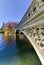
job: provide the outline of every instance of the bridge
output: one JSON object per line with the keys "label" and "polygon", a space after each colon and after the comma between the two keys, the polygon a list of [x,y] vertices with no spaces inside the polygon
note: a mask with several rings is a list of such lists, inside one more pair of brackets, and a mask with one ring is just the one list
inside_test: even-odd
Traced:
{"label": "bridge", "polygon": [[16,29],[20,31],[21,33],[22,31],[31,43],[37,54],[42,64],[43,65],[44,65],[44,0],[33,0],[31,4],[22,18],[19,24]]}

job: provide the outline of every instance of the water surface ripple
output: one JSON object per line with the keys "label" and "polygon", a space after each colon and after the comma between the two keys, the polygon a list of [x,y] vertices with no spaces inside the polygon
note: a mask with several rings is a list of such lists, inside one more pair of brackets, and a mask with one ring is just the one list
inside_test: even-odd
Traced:
{"label": "water surface ripple", "polygon": [[27,43],[22,40],[17,41],[11,40],[8,42],[5,41],[2,34],[0,36],[0,65],[41,65],[41,64],[34,50],[35,49],[30,49],[28,44],[25,44]]}

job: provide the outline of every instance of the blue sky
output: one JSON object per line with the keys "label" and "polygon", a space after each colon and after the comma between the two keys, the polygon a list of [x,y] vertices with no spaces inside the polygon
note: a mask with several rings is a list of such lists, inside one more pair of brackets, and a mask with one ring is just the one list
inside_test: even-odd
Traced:
{"label": "blue sky", "polygon": [[3,22],[5,22],[5,23],[9,21],[9,20],[13,21],[17,22],[15,21],[19,21],[19,23],[21,19],[29,6],[31,4],[32,0],[0,0],[0,27],[1,27]]}

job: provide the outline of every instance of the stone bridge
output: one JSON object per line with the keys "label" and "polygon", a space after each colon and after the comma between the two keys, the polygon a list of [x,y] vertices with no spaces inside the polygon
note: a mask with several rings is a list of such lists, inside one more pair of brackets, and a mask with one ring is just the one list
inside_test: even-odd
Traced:
{"label": "stone bridge", "polygon": [[19,24],[16,28],[16,30],[19,30],[25,34],[25,35],[31,43],[35,50],[42,64],[43,65],[44,65],[44,0],[33,0],[31,4],[22,18]]}

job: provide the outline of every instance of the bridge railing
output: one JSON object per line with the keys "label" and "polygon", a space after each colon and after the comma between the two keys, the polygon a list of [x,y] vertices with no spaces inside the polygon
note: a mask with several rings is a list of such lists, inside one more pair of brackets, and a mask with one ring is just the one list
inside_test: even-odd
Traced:
{"label": "bridge railing", "polygon": [[44,10],[44,1],[42,0],[37,1],[39,0],[33,0],[30,6],[21,20],[18,26],[19,28],[28,22],[30,22],[31,19],[35,17],[38,13],[40,13],[41,10]]}
{"label": "bridge railing", "polygon": [[39,46],[43,51],[44,49],[44,27],[40,27],[42,28],[38,27],[38,28],[33,28],[29,30],[26,30],[29,32],[26,32],[28,36],[29,33],[30,36],[30,38],[31,36],[34,40]]}

